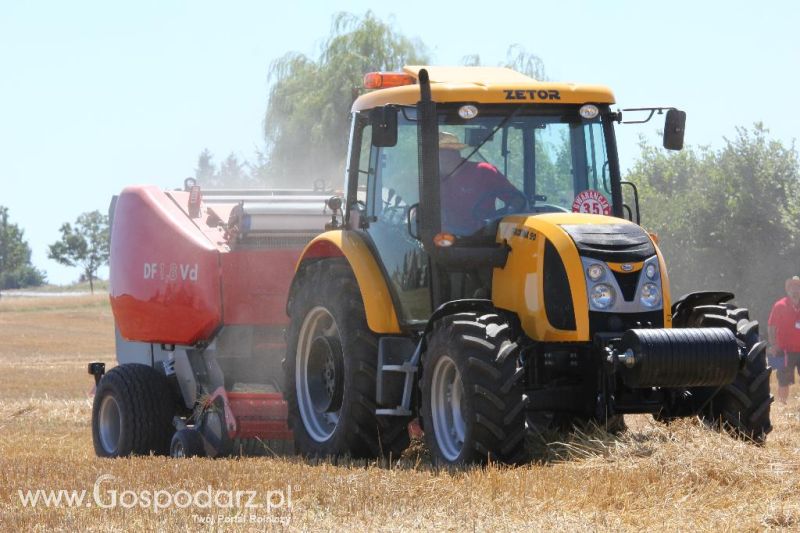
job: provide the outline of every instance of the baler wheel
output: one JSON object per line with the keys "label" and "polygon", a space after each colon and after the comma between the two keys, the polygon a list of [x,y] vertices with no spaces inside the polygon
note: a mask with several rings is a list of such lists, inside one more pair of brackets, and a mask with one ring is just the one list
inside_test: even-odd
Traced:
{"label": "baler wheel", "polygon": [[186,428],[178,431],[172,437],[170,448],[170,456],[174,458],[203,457],[205,453],[202,436],[197,430]]}
{"label": "baler wheel", "polygon": [[169,454],[171,436],[174,431],[172,420],[176,410],[175,402],[165,376],[149,366],[140,364],[123,364],[112,369],[103,376],[97,388],[93,403],[92,426],[93,441],[96,455],[100,457],[123,457],[131,455],[145,455],[152,452],[161,455]]}
{"label": "baler wheel", "polygon": [[303,266],[289,303],[290,325],[284,371],[285,380],[284,395],[288,404],[290,427],[294,430],[295,450],[302,455],[325,457],[349,456],[370,458],[380,456],[398,458],[409,442],[407,427],[409,417],[376,416],[376,393],[377,337],[368,327],[362,298],[357,282],[346,260],[336,258],[317,261]]}

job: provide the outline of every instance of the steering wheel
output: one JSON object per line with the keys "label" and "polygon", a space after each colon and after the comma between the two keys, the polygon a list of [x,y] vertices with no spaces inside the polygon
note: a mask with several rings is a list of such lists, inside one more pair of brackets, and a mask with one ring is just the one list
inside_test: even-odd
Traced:
{"label": "steering wheel", "polygon": [[[528,199],[523,193],[516,189],[496,189],[482,194],[474,204],[471,210],[472,218],[478,221],[493,220],[508,215],[522,212],[528,207]],[[505,204],[499,209],[493,208],[489,210],[482,208],[482,204],[487,200],[496,201],[497,197]],[[509,201],[502,200],[501,196],[506,196],[510,194],[512,197]]]}
{"label": "steering wheel", "polygon": [[569,213],[569,210],[561,206],[553,204],[545,203],[539,203],[532,206],[535,213],[558,213],[562,212]]}

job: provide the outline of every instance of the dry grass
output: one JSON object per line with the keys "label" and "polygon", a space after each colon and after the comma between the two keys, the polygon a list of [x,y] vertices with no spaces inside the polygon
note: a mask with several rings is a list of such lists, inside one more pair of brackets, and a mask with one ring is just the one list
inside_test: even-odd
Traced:
{"label": "dry grass", "polygon": [[[209,516],[224,529],[403,530],[414,529],[471,530],[755,530],[800,527],[799,471],[800,467],[800,400],[794,395],[787,406],[774,406],[774,430],[766,447],[758,448],[710,431],[691,419],[664,427],[645,417],[628,417],[630,430],[617,438],[600,433],[573,436],[551,450],[562,459],[516,468],[492,467],[439,472],[412,453],[401,464],[379,465],[356,462],[311,464],[295,458],[279,459],[173,460],[155,457],[103,461],[93,456],[90,432],[90,379],[84,365],[91,360],[113,361],[112,317],[103,297],[77,299],[0,302],[0,471],[0,522],[3,530],[112,530],[178,530],[209,528],[195,520]],[[101,487],[105,491],[204,490],[209,484],[216,490],[255,490],[261,499],[271,491],[292,491],[292,508],[254,511],[256,516],[288,521],[288,525],[249,523],[250,510],[243,513],[244,524],[222,525],[216,515],[233,516],[228,509],[130,509],[22,507],[17,489],[85,489],[90,492],[102,473],[115,476]]]}

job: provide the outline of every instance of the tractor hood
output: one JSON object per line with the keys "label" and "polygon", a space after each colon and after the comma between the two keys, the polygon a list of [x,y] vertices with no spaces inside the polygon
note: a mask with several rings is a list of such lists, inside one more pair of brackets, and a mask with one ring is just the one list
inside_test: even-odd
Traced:
{"label": "tractor hood", "polygon": [[639,226],[623,219],[608,216],[577,213],[550,213],[533,215],[514,215],[503,218],[498,229],[498,242],[506,242],[514,249],[513,241],[515,237],[524,236],[530,240],[535,240],[540,233],[555,243],[567,236],[580,255],[610,261],[640,261],[655,254],[655,248],[649,235]]}
{"label": "tractor hood", "polygon": [[[668,287],[664,263],[650,236],[638,225],[615,217],[575,213],[550,213],[533,215],[514,215],[503,218],[498,228],[497,241],[507,245],[510,250],[505,266],[494,270],[492,286],[492,299],[499,308],[516,311],[527,334],[535,340],[563,342],[568,341],[590,341],[590,327],[584,259],[588,258],[637,270],[642,268],[642,264],[657,255],[664,287]],[[665,310],[669,308],[669,294],[665,288],[664,301]]]}
{"label": "tractor hood", "polygon": [[649,235],[639,226],[631,223],[615,223],[605,224],[561,224],[560,226],[573,240],[581,256],[617,263],[643,261],[655,255],[655,248]]}

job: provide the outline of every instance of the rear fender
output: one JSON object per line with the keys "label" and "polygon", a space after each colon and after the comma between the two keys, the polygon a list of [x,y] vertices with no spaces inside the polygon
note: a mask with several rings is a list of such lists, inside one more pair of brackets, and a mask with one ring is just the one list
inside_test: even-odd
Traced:
{"label": "rear fender", "polygon": [[373,255],[363,240],[351,231],[334,230],[319,235],[306,246],[297,264],[288,302],[291,302],[298,282],[302,277],[300,274],[304,263],[315,260],[328,258],[343,257],[347,260],[354,274],[364,303],[368,326],[374,332],[380,334],[397,334],[401,332],[392,298],[382,272]]}

